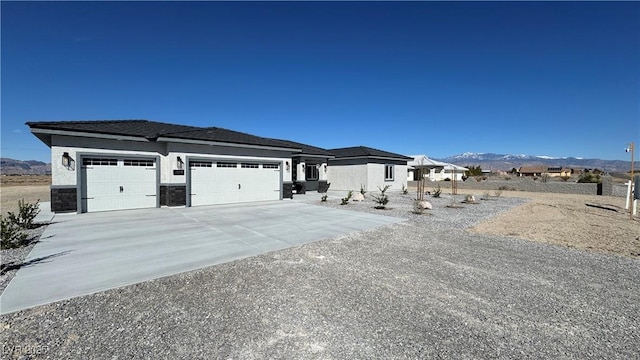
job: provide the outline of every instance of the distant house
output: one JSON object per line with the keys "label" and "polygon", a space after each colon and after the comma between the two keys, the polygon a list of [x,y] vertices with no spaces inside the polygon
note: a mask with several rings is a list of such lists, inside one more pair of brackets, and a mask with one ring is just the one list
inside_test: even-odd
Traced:
{"label": "distant house", "polygon": [[531,177],[535,177],[543,175],[542,174],[547,172],[547,167],[540,165],[536,165],[538,166],[522,166],[518,171],[519,176]]}
{"label": "distant house", "polygon": [[573,169],[561,167],[548,167],[540,165],[536,166],[522,166],[518,172],[520,176],[542,176],[544,173],[551,177],[570,177],[574,173]]}
{"label": "distant house", "polygon": [[465,173],[469,169],[459,166],[434,160],[429,158],[425,155],[410,155],[414,159],[408,162],[409,168],[407,178],[410,181],[416,181],[420,179],[420,177],[427,178],[432,181],[440,181],[448,179],[450,180],[455,179],[461,181]]}
{"label": "distant house", "polygon": [[367,191],[375,191],[379,187],[387,185],[391,186],[390,190],[401,190],[403,185],[406,186],[407,182],[406,178],[408,163],[412,158],[402,155],[363,146],[333,149],[329,150],[335,157],[328,160],[327,177],[330,181],[330,188],[333,190],[359,190],[362,186]]}

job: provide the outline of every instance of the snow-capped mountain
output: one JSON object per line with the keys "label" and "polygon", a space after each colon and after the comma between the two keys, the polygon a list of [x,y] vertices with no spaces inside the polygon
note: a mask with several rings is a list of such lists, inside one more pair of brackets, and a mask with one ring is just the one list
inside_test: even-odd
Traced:
{"label": "snow-capped mountain", "polygon": [[480,165],[483,169],[502,170],[506,171],[526,165],[544,165],[552,167],[595,168],[610,172],[627,172],[630,168],[630,162],[626,161],[616,160],[587,159],[572,157],[555,157],[544,155],[508,154],[482,153],[465,152],[465,153],[437,159],[435,160],[451,163],[462,166],[476,166]]}

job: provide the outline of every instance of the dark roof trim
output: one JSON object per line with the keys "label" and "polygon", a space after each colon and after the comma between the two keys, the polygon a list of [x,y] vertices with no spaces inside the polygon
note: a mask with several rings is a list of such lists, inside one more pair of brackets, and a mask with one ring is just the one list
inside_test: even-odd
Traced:
{"label": "dark roof trim", "polygon": [[63,121],[41,122],[26,122],[32,132],[48,145],[51,146],[51,135],[64,135],[138,141],[149,141],[154,142],[161,138],[165,141],[192,143],[268,149],[276,149],[295,152],[302,152],[302,147],[284,143],[280,141],[222,128],[212,127],[207,128],[172,124],[143,120],[102,120],[100,121]]}
{"label": "dark roof trim", "polygon": [[409,161],[414,159],[403,155],[363,146],[357,146],[355,147],[340,148],[328,150],[335,155],[336,160],[341,159],[357,159],[364,158],[388,160],[394,160]]}
{"label": "dark roof trim", "polygon": [[213,145],[226,146],[231,147],[254,148],[267,149],[274,150],[293,151],[300,152],[301,149],[290,148],[280,147],[276,147],[261,145],[255,145],[239,143],[224,142],[210,141],[206,140],[188,139],[182,138],[162,137],[158,137],[156,141],[170,142],[185,143],[190,144]]}

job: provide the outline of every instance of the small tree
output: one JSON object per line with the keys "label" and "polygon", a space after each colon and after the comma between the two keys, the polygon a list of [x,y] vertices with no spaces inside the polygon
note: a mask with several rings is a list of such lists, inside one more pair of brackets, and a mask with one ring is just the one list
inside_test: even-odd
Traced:
{"label": "small tree", "polygon": [[353,194],[353,191],[351,190],[349,190],[347,196],[341,199],[341,205],[347,205]]}
{"label": "small tree", "polygon": [[482,169],[480,165],[476,166],[469,166],[468,168],[469,170],[465,172],[465,174],[467,177],[476,176],[481,176],[482,174]]}
{"label": "small tree", "polygon": [[378,197],[378,195],[371,195],[371,196],[378,205],[374,207],[377,209],[385,209],[386,205],[389,201],[387,194],[386,196],[386,191],[392,186],[390,185],[386,185],[382,188],[381,189],[378,185],[378,188],[381,193]]}
{"label": "small tree", "polygon": [[549,173],[542,173],[541,176],[541,180],[543,183],[547,183],[548,182],[550,177]]}

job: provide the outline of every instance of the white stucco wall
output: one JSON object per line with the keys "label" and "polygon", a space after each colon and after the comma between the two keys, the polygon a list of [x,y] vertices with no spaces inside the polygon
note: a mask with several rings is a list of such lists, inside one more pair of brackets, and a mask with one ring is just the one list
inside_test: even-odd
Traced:
{"label": "white stucco wall", "polygon": [[360,190],[361,184],[367,185],[367,167],[364,163],[359,165],[329,165],[327,169],[327,180],[330,184],[330,190],[341,190],[345,191],[352,190],[356,191]]}
{"label": "white stucco wall", "polygon": [[[79,154],[95,154],[156,157],[160,158],[160,164],[161,183],[185,184],[187,175],[174,175],[173,170],[177,169],[177,159],[179,155],[184,163],[183,168],[186,172],[188,166],[187,159],[189,157],[243,160],[254,160],[259,157],[260,161],[278,162],[281,166],[284,182],[291,181],[291,170],[287,171],[285,162],[293,163],[288,152],[262,149],[250,149],[190,144],[182,144],[110,140],[104,139],[73,137],[53,135],[52,140],[51,152],[52,174],[52,186],[77,186],[78,172],[81,168],[79,161]],[[62,155],[66,151],[74,162],[72,167],[67,169],[62,164]]]}
{"label": "white stucco wall", "polygon": [[385,164],[373,164],[371,163],[367,165],[368,169],[368,174],[367,191],[378,191],[378,188],[382,188],[387,185],[391,185],[389,191],[401,190],[403,185],[407,184],[406,174],[407,174],[407,165],[394,165],[394,181],[389,181],[385,180]]}
{"label": "white stucco wall", "polygon": [[328,165],[327,180],[331,183],[330,190],[352,190],[356,191],[360,190],[361,185],[364,185],[366,191],[376,191],[386,185],[391,185],[390,191],[401,190],[403,183],[406,187],[407,181],[406,177],[407,169],[407,165],[394,165],[394,181],[385,181],[385,164],[367,163],[369,164],[345,165]]}

